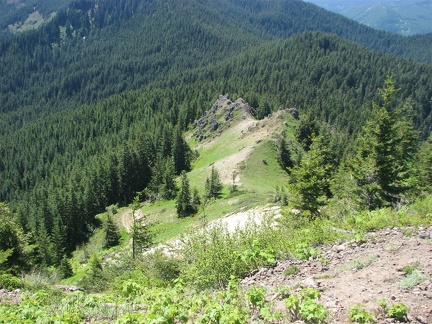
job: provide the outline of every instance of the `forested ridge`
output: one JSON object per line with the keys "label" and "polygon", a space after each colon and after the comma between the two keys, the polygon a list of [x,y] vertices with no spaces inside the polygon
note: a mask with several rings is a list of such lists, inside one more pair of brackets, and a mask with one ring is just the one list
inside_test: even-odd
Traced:
{"label": "forested ridge", "polygon": [[37,247],[34,262],[49,265],[59,265],[62,257],[88,238],[98,224],[94,216],[113,203],[129,204],[138,192],[144,191],[144,199],[173,199],[172,179],[184,170],[189,170],[194,157],[182,135],[221,93],[244,98],[254,108],[256,117],[261,118],[280,108],[298,108],[302,114],[336,129],[352,140],[372,114],[372,103],[380,98],[378,91],[390,74],[400,89],[396,101],[412,113],[414,123],[424,140],[428,137],[431,129],[432,76],[430,35],[407,38],[373,30],[300,1],[230,1],[144,1],[132,0],[83,2],[75,2],[43,28],[0,43],[0,100],[1,104],[0,139],[0,201],[7,201],[17,214],[20,224]]}
{"label": "forested ridge", "polygon": [[375,50],[405,57],[422,62],[431,63],[430,45],[432,41],[430,35],[411,37],[404,37],[377,31],[300,1],[243,2],[239,1],[202,2],[162,1],[157,0],[144,2],[127,0],[118,2],[104,1],[92,3],[85,1],[75,2],[67,11],[61,11],[50,23],[39,30],[24,34],[0,44],[1,64],[1,88],[2,116],[1,132],[12,131],[31,121],[39,115],[64,109],[79,103],[88,103],[128,89],[136,89],[147,83],[170,74],[220,60],[275,38],[285,38],[300,32],[315,30],[334,33]]}

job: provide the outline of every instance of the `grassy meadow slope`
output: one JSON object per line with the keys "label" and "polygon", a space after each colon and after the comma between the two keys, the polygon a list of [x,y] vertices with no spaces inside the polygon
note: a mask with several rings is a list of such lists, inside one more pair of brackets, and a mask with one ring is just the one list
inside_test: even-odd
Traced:
{"label": "grassy meadow slope", "polygon": [[[244,108],[249,106],[243,99],[232,100],[222,94],[214,104],[218,109],[204,115],[205,120],[219,120],[220,124],[217,130],[213,131],[200,129],[197,125],[186,133],[192,149],[199,155],[193,163],[193,168],[188,174],[191,188],[196,188],[202,196],[204,192],[205,179],[210,175],[212,165],[217,169],[224,187],[222,194],[222,198],[211,201],[199,214],[205,213],[208,221],[220,218],[226,215],[274,203],[277,188],[284,187],[288,181],[288,173],[277,163],[277,150],[276,143],[281,137],[282,130],[292,135],[296,123],[290,113],[282,111],[262,120],[257,120]],[[156,223],[157,240],[162,242],[176,237],[190,229],[200,225],[202,221],[201,216],[182,219],[178,219],[173,200],[146,205],[142,210],[150,219]],[[224,117],[231,107],[237,107],[233,112],[232,118],[226,121]],[[197,140],[198,134],[207,134],[206,138],[200,141]],[[236,190],[231,192],[232,184],[236,184]],[[235,176],[233,183],[233,172]]]}

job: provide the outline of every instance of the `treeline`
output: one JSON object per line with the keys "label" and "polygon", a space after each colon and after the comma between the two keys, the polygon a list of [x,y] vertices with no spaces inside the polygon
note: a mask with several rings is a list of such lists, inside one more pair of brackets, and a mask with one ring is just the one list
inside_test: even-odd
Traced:
{"label": "treeline", "polygon": [[[214,13],[189,6],[180,6],[173,12],[165,8],[162,1],[151,1],[145,2],[125,0],[123,1],[103,1],[96,7],[92,7],[90,2],[84,1],[75,4],[67,11],[59,13],[55,19],[40,30],[18,37],[12,41],[0,43],[0,67],[4,72],[1,76],[0,94],[2,118],[0,126],[1,134],[12,132],[41,115],[66,109],[82,103],[94,102],[129,89],[135,89],[158,78],[166,78],[167,75],[218,60],[239,52],[257,42],[256,38],[245,37],[245,32],[239,31],[231,33],[230,29],[237,30],[229,23],[222,23],[221,13],[216,18]],[[139,14],[131,15],[137,10],[140,3]],[[220,20],[218,25],[213,24],[214,19]],[[205,20],[209,26],[202,24]]]}
{"label": "treeline", "polygon": [[429,65],[411,63],[405,60],[369,51],[361,47],[333,35],[314,32],[309,32],[292,37],[285,41],[275,41],[244,53],[220,63],[183,74],[178,80],[175,76],[164,84],[188,84],[192,87],[198,87],[205,84],[204,90],[216,93],[228,93],[234,97],[242,97],[248,101],[262,117],[267,113],[277,109],[295,107],[312,114],[313,118],[322,120],[349,134],[353,134],[361,130],[364,121],[369,119],[373,101],[380,99],[377,91],[389,75],[393,76],[401,90],[396,100],[409,106],[414,116],[414,122],[423,139],[427,138],[431,130],[431,120],[432,70]]}

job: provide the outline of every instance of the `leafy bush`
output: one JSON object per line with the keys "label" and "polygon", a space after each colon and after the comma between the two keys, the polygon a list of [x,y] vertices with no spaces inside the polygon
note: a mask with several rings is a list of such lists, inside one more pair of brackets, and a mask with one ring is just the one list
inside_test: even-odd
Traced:
{"label": "leafy bush", "polygon": [[299,259],[303,260],[307,260],[312,257],[314,257],[317,255],[317,251],[306,243],[298,243],[296,246],[294,253],[295,256]]}
{"label": "leafy bush", "polygon": [[264,249],[260,247],[258,240],[253,240],[251,248],[245,250],[241,253],[240,258],[250,269],[255,269],[264,266],[268,266],[274,264],[275,260],[275,252],[270,249]]}
{"label": "leafy bush", "polygon": [[182,260],[180,267],[180,278],[184,279],[186,283],[189,283],[201,289],[224,287],[228,282],[231,276],[239,277],[254,269],[264,266],[272,265],[275,261],[276,257],[276,247],[281,240],[276,229],[269,227],[262,228],[253,223],[249,223],[245,228],[232,233],[224,226],[220,224],[215,225],[202,231],[187,236],[183,243],[183,248],[181,252]]}
{"label": "leafy bush", "polygon": [[291,319],[295,321],[298,320],[302,320],[308,323],[324,323],[328,316],[327,312],[323,306],[314,301],[321,297],[320,293],[316,290],[312,288],[305,288],[300,291],[298,295],[291,294],[285,301],[285,304],[291,316]]}
{"label": "leafy bush", "polygon": [[406,318],[408,310],[407,306],[401,303],[398,303],[393,305],[388,309],[387,314],[388,316],[395,319],[399,321],[403,321]]}
{"label": "leafy bush", "polygon": [[247,291],[246,296],[245,295],[247,301],[251,304],[253,308],[260,308],[264,306],[265,302],[265,290],[263,287],[259,287],[253,286]]}
{"label": "leafy bush", "polygon": [[10,291],[22,287],[22,283],[21,279],[11,274],[7,273],[0,273],[0,289],[5,289]]}
{"label": "leafy bush", "polygon": [[361,304],[356,304],[356,305],[352,307],[349,309],[348,318],[350,322],[363,324],[370,323],[375,323],[376,321],[372,314],[371,314],[365,309],[365,305]]}

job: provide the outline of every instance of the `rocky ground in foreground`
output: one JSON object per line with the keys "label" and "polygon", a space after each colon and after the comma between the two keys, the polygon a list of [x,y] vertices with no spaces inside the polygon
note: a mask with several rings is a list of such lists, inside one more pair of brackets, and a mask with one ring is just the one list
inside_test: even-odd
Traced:
{"label": "rocky ground in foreground", "polygon": [[418,230],[407,228],[401,229],[397,228],[382,230],[367,234],[364,238],[321,248],[320,256],[304,261],[289,259],[280,261],[272,268],[259,270],[252,275],[242,280],[242,286],[261,286],[266,288],[268,300],[273,300],[277,309],[285,309],[280,297],[281,288],[288,287],[298,291],[305,287],[314,287],[322,294],[319,302],[323,305],[329,314],[329,323],[348,323],[348,315],[349,309],[359,303],[364,304],[366,310],[374,316],[378,323],[394,323],[397,321],[384,315],[377,301],[385,299],[389,307],[398,303],[404,303],[408,308],[408,315],[405,320],[412,323],[432,323],[432,239],[432,226]]}

